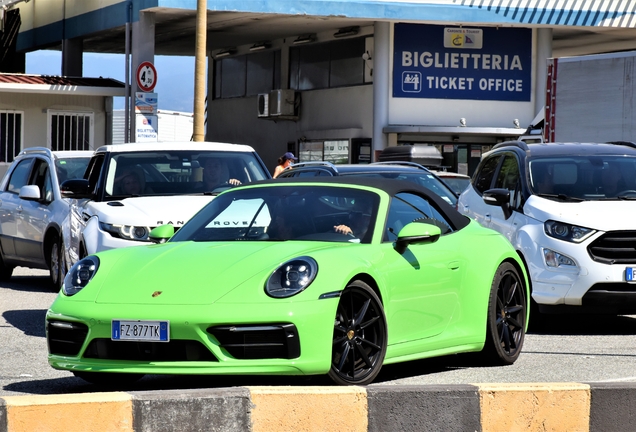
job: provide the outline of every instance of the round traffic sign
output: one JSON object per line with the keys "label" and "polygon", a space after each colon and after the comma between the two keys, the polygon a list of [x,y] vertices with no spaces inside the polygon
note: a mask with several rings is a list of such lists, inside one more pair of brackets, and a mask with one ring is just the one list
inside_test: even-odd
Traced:
{"label": "round traffic sign", "polygon": [[145,61],[139,65],[137,70],[136,79],[138,88],[144,91],[149,92],[153,90],[156,84],[157,80],[157,74],[156,70],[154,66],[151,62]]}

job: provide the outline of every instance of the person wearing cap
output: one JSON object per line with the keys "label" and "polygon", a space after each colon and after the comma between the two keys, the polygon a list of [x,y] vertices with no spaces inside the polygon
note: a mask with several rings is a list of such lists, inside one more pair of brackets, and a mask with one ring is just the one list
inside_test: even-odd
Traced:
{"label": "person wearing cap", "polygon": [[294,161],[299,159],[293,155],[295,154],[290,152],[286,152],[283,156],[279,157],[278,164],[275,169],[273,176],[274,179],[279,176],[281,172],[282,172],[291,165]]}

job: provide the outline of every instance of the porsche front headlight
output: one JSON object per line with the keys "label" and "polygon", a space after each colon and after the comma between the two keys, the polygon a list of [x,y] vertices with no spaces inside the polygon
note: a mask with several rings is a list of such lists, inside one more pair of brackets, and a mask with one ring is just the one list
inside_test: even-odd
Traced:
{"label": "porsche front headlight", "polygon": [[62,289],[63,293],[68,296],[74,295],[80,291],[86,286],[96,273],[99,267],[99,259],[95,256],[91,255],[79,261],[73,265],[66,275]]}
{"label": "porsche front headlight", "polygon": [[545,233],[549,236],[558,239],[570,242],[579,243],[583,241],[596,232],[594,231],[596,230],[550,220],[545,222],[544,227]]}
{"label": "porsche front headlight", "polygon": [[318,266],[315,260],[307,256],[303,256],[286,262],[277,268],[268,279],[265,286],[265,290],[268,295],[275,298],[284,298],[293,296],[303,291],[310,285],[317,275]]}
{"label": "porsche front headlight", "polygon": [[100,228],[115,237],[122,238],[128,240],[143,241],[147,241],[150,228],[142,226],[122,225],[109,224],[100,222]]}

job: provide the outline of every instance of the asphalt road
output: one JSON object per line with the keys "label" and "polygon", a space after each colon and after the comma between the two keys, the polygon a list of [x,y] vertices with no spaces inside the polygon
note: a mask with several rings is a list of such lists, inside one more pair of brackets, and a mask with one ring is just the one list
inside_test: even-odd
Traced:
{"label": "asphalt road", "polygon": [[[522,354],[514,365],[502,367],[486,367],[479,365],[471,355],[456,355],[385,366],[373,385],[394,385],[555,382],[619,382],[636,381],[636,316],[608,317],[604,316],[570,317],[550,320],[546,329],[527,334]],[[55,370],[48,365],[44,325],[45,312],[57,294],[47,290],[47,272],[17,267],[11,280],[0,284],[0,396],[16,396],[34,394],[82,393],[109,390],[91,385],[65,371]],[[319,377],[163,376],[152,375],[144,378],[125,390],[150,390],[222,387],[258,385],[331,385],[329,380]]]}

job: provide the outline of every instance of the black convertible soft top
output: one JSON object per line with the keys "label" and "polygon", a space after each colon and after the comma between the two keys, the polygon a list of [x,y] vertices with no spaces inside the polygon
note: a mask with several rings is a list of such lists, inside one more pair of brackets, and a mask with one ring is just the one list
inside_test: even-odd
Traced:
{"label": "black convertible soft top", "polygon": [[304,183],[309,184],[316,183],[358,185],[370,187],[382,190],[391,196],[404,192],[414,193],[423,196],[437,208],[442,213],[447,217],[455,230],[461,229],[470,223],[470,219],[466,216],[460,214],[455,208],[429,189],[412,182],[392,179],[371,177],[345,176],[337,176],[333,177],[327,176],[311,177],[300,177],[280,178],[267,180],[246,184],[246,186],[258,184],[283,184]]}

